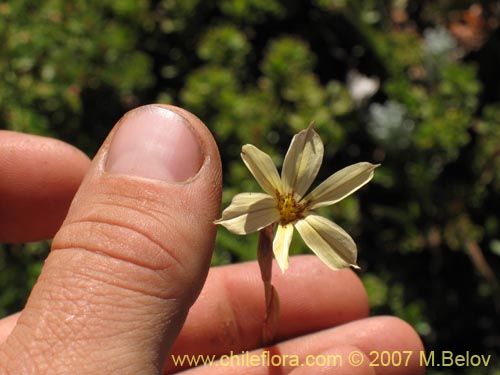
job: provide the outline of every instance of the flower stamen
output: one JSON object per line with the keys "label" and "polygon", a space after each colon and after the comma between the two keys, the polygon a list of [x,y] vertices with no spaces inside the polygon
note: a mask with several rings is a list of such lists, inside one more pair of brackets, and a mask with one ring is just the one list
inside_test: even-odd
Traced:
{"label": "flower stamen", "polygon": [[276,193],[278,204],[277,208],[278,208],[280,216],[280,224],[284,225],[295,222],[297,220],[303,218],[302,214],[305,208],[305,205],[297,203],[294,198],[292,193],[284,194],[277,192]]}

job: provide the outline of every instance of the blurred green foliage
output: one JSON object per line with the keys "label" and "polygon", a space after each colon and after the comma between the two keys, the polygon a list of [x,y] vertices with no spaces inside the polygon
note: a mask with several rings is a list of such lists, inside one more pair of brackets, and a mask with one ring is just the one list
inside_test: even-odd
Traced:
{"label": "blurred green foliage", "polygon": [[[500,122],[500,79],[493,68],[500,63],[499,2],[449,1],[420,2],[407,0],[380,1],[298,0],[164,0],[38,1],[22,0],[0,4],[0,126],[12,130],[54,136],[77,145],[92,155],[114,122],[129,108],[157,100],[183,106],[205,120],[219,144],[224,170],[223,206],[227,206],[232,196],[240,191],[258,191],[257,185],[239,158],[240,146],[249,142],[270,153],[279,166],[292,136],[313,120],[325,144],[325,159],[318,181],[346,165],[364,160],[382,164],[372,184],[346,200],[321,212],[343,226],[358,242],[361,277],[366,286],[374,313],[396,314],[410,323],[421,335],[428,350],[495,354],[495,364],[487,369],[469,369],[471,374],[499,374],[500,294],[497,275],[500,269]],[[20,309],[40,269],[47,243],[3,246],[0,256],[0,315]],[[255,259],[256,236],[238,237],[220,228],[213,265]],[[292,253],[308,252],[298,238],[292,245]],[[452,374],[456,370],[430,369],[428,374]]]}
{"label": "blurred green foliage", "polygon": [[[6,127],[14,130],[55,136],[82,142],[80,126],[88,105],[92,108],[100,95],[94,96],[94,92],[107,92],[122,102],[133,104],[139,101],[132,96],[140,90],[150,86],[153,81],[151,57],[136,48],[147,21],[148,1],[73,1],[55,0],[35,2],[28,0],[0,3],[0,74],[2,81],[0,88],[0,115]],[[94,143],[90,138],[87,142]]]}

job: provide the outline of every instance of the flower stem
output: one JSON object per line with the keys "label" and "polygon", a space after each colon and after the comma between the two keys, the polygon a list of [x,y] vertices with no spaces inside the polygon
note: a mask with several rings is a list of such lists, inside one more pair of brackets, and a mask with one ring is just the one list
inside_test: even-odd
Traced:
{"label": "flower stem", "polygon": [[264,345],[272,343],[276,333],[280,310],[279,297],[277,292],[271,282],[272,276],[272,269],[273,251],[272,246],[274,235],[274,225],[270,225],[259,232],[258,250],[257,252],[259,265],[264,286],[266,311],[264,319],[262,336]]}

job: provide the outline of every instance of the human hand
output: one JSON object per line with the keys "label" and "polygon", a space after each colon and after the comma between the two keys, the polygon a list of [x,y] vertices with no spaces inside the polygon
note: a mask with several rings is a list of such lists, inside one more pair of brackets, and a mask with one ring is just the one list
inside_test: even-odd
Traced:
{"label": "human hand", "polygon": [[[209,132],[195,116],[178,108],[166,106],[147,106],[129,112],[114,128],[91,164],[81,152],[59,141],[2,131],[0,137],[0,239],[6,242],[30,241],[52,236],[67,216],[53,240],[52,250],[24,310],[0,321],[0,374],[156,374],[181,370],[173,364],[174,355],[218,355],[247,351],[259,356],[262,318],[264,313],[263,292],[257,264],[253,262],[210,269],[206,280],[216,229],[212,223],[220,214],[221,168],[217,148]],[[358,278],[351,270],[333,272],[312,256],[292,257],[290,269],[283,275],[278,271],[273,278],[281,299],[281,315],[276,344],[265,350],[285,362],[285,356],[297,356],[304,362],[308,354],[320,358],[338,354],[343,366],[316,366],[313,373],[358,374],[418,374],[426,371],[418,366],[418,355],[422,347],[419,337],[409,325],[393,317],[368,318],[368,304],[366,294]],[[370,351],[384,352],[408,351],[413,353],[407,366],[370,367]],[[250,367],[225,367],[203,366],[189,370],[196,374],[226,373],[269,374],[273,371],[264,365]],[[288,362],[278,373],[309,374],[314,370],[307,366],[295,367]],[[348,364],[348,355],[357,350],[362,353],[363,363],[356,368]],[[68,212],[69,203],[78,186],[78,191]]]}

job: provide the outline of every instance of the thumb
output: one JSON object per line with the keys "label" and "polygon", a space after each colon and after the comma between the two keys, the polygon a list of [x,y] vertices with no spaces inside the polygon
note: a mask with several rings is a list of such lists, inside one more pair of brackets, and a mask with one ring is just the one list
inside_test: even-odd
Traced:
{"label": "thumb", "polygon": [[67,217],[53,241],[51,253],[14,330],[0,350],[0,373],[25,374],[160,374],[166,353],[179,331],[190,307],[200,292],[208,270],[215,236],[215,227],[212,223],[217,217],[220,208],[221,168],[216,144],[205,126],[193,115],[176,107],[153,105],[132,110],[121,119],[101,147],[72,204]]}

